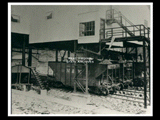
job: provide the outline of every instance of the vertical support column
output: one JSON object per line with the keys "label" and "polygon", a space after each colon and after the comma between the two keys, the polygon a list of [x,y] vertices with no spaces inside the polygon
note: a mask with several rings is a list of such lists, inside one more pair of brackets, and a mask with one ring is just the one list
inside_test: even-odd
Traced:
{"label": "vertical support column", "polygon": [[68,51],[68,57],[70,57],[70,51]]}
{"label": "vertical support column", "polygon": [[32,66],[32,49],[30,45],[29,47],[28,60],[28,66]]}
{"label": "vertical support column", "polygon": [[101,56],[101,42],[102,44],[101,39],[100,37],[99,46],[99,50]]}
{"label": "vertical support column", "polygon": [[19,84],[21,84],[21,76],[22,66],[20,66],[20,71],[19,80]]}
{"label": "vertical support column", "polygon": [[[13,51],[13,43],[11,39],[11,63],[12,63],[12,59]],[[12,64],[11,64],[11,65],[12,65]]]}
{"label": "vertical support column", "polygon": [[120,81],[120,63],[119,65],[119,83]]}
{"label": "vertical support column", "polygon": [[128,54],[127,56],[128,52],[128,47],[126,47],[126,51],[125,55],[126,53],[125,58],[129,59],[127,58]]}
{"label": "vertical support column", "polygon": [[148,97],[146,95],[147,91],[146,84],[147,86],[146,82],[147,84],[146,77],[146,53],[145,44],[145,40],[143,38],[143,56],[144,70],[144,108],[147,108],[147,101],[146,97]]}
{"label": "vertical support column", "polygon": [[133,61],[132,66],[132,73],[133,85],[135,85],[135,63]]}
{"label": "vertical support column", "polygon": [[60,69],[59,67],[60,71],[59,75],[60,73],[60,82],[61,80],[62,75],[61,77],[62,69],[62,62],[58,63],[60,64]]}
{"label": "vertical support column", "polygon": [[48,64],[47,75],[49,75],[49,66]]}
{"label": "vertical support column", "polygon": [[58,50],[56,48],[56,55],[55,53],[56,62],[58,62]]}
{"label": "vertical support column", "polygon": [[22,49],[22,65],[25,66],[25,34],[24,36]]}
{"label": "vertical support column", "polygon": [[135,50],[136,54],[135,52],[136,56],[136,64],[137,62],[137,57],[138,59],[137,55],[138,56],[137,52],[138,54],[137,49],[137,47],[135,48],[136,52]]}
{"label": "vertical support column", "polygon": [[108,77],[108,63],[106,67],[107,67],[107,72],[106,79],[107,77],[107,82],[109,82]]}
{"label": "vertical support column", "polygon": [[88,94],[88,63],[86,61],[86,94]]}
{"label": "vertical support column", "polygon": [[66,77],[66,72],[67,66],[66,68],[67,64],[66,66],[67,63],[63,63],[65,64],[65,86],[66,84],[66,80],[67,82]]}
{"label": "vertical support column", "polygon": [[148,57],[149,69],[149,100],[151,100],[151,96],[150,89],[151,86],[150,85],[151,80],[150,77],[150,44],[148,47]]}
{"label": "vertical support column", "polygon": [[72,64],[70,62],[70,87],[71,85],[72,73]]}
{"label": "vertical support column", "polygon": [[122,63],[122,82],[124,82],[124,63]]}
{"label": "vertical support column", "polygon": [[112,85],[113,83],[113,65],[112,67]]}
{"label": "vertical support column", "polygon": [[16,84],[16,88],[17,90],[17,86],[19,78],[19,66],[18,64],[17,71],[17,79]]}
{"label": "vertical support column", "polygon": [[124,81],[124,63],[120,63],[121,73],[121,77],[123,83]]}
{"label": "vertical support column", "polygon": [[115,81],[117,76],[116,74],[117,64],[115,67]]}
{"label": "vertical support column", "polygon": [[74,41],[74,55],[75,59],[74,70],[75,74],[74,85],[74,92],[76,92],[76,89],[77,85],[76,87],[77,75],[77,64],[76,55],[77,45],[77,41]]}
{"label": "vertical support column", "polygon": [[[28,59],[28,66],[32,67],[30,66],[32,66],[32,50],[31,46],[29,46]],[[28,84],[30,79],[31,81],[31,68],[29,74],[28,82]]]}
{"label": "vertical support column", "polygon": [[[69,83],[71,87],[71,83],[72,73],[72,64],[70,64],[70,79],[69,77],[70,82]],[[68,57],[70,57],[70,51],[68,49]]]}
{"label": "vertical support column", "polygon": [[28,85],[29,83],[30,77],[30,73],[29,71],[28,78]]}

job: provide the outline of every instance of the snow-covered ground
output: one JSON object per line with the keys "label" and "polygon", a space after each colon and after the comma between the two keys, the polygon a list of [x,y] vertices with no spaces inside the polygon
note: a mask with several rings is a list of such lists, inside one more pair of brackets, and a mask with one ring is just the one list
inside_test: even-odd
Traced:
{"label": "snow-covered ground", "polygon": [[37,94],[35,91],[31,90],[27,92],[12,89],[11,106],[12,104],[11,113],[11,114],[16,115],[24,115],[28,114],[33,115],[61,115],[59,114],[66,115],[144,115],[149,112],[148,111],[142,107],[137,106],[129,102],[122,100],[109,97],[93,95],[87,95],[79,92],[75,93],[71,91],[65,91],[61,89],[51,89],[46,95],[44,94]]}

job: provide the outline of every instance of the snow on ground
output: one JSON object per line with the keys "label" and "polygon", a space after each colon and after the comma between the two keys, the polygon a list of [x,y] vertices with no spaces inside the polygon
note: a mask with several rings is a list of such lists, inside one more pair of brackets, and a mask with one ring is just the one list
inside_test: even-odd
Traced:
{"label": "snow on ground", "polygon": [[74,93],[71,91],[67,92],[61,89],[52,89],[46,94],[48,95],[37,94],[35,91],[31,90],[27,92],[12,89],[12,95],[11,100],[12,106],[11,113],[14,114],[38,114],[43,115],[41,114],[50,115],[55,115],[59,114],[72,115],[104,115],[119,114],[117,115],[124,114],[145,114],[146,110],[141,107],[136,106],[128,102],[121,100],[108,97],[93,95],[87,95],[82,93],[76,92],[78,93]]}

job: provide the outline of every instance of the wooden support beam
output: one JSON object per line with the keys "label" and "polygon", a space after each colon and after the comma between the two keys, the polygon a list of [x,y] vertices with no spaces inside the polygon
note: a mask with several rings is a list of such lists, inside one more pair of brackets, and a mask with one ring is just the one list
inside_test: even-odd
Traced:
{"label": "wooden support beam", "polygon": [[30,73],[29,71],[28,78],[28,85],[30,81]]}
{"label": "wooden support beam", "polygon": [[[74,92],[78,91],[76,90],[77,84],[76,86],[77,76],[77,59],[74,65],[75,78],[74,81]],[[77,45],[77,41],[74,41],[74,56],[76,60],[76,55]]]}
{"label": "wooden support beam", "polygon": [[148,46],[148,57],[149,69],[149,100],[151,99],[150,86],[151,88],[150,81],[151,83],[150,74],[150,46]]}
{"label": "wooden support beam", "polygon": [[120,79],[120,63],[119,65],[119,81]]}
{"label": "wooden support beam", "polygon": [[145,44],[145,40],[143,40],[143,60],[144,64],[143,62],[144,66],[144,108],[147,108],[147,87],[146,84],[147,86],[146,75],[146,53]]}
{"label": "wooden support beam", "polygon": [[72,64],[70,64],[70,87],[71,85],[72,73]]}
{"label": "wooden support beam", "polygon": [[62,72],[62,62],[60,62],[60,69],[59,67],[60,71],[60,74],[59,72],[60,76],[60,82],[61,80],[62,74],[61,76]]}
{"label": "wooden support beam", "polygon": [[117,65],[116,64],[115,71],[115,80],[116,78],[116,69]]}
{"label": "wooden support beam", "polygon": [[122,82],[124,82],[124,63],[122,63]]}
{"label": "wooden support beam", "polygon": [[[19,66],[18,64],[17,71],[17,79],[16,84],[18,84],[19,74]],[[17,85],[16,88],[17,90]]]}
{"label": "wooden support beam", "polygon": [[65,86],[66,84],[66,80],[67,82],[66,77],[66,67],[67,69],[66,64],[68,63],[65,63]]}
{"label": "wooden support beam", "polygon": [[22,67],[21,65],[20,70],[19,80],[19,84],[21,84],[21,77]]}
{"label": "wooden support beam", "polygon": [[136,48],[136,64],[137,62],[137,57],[138,59],[137,55],[138,56],[137,52],[138,54],[137,46]]}
{"label": "wooden support beam", "polygon": [[112,68],[112,85],[113,83],[113,66]]}
{"label": "wooden support beam", "polygon": [[107,82],[109,82],[108,75],[108,65],[106,66],[107,68]]}
{"label": "wooden support beam", "polygon": [[47,74],[48,76],[49,74],[49,67],[48,65]]}
{"label": "wooden support beam", "polygon": [[68,57],[70,57],[70,51],[68,51]]}
{"label": "wooden support beam", "polygon": [[86,94],[88,94],[88,63],[86,61]]}
{"label": "wooden support beam", "polygon": [[33,48],[29,47],[28,58],[28,66],[32,66],[32,49]]}
{"label": "wooden support beam", "polygon": [[62,57],[61,58],[61,63],[63,61],[66,53],[66,49]]}
{"label": "wooden support beam", "polygon": [[135,86],[135,62],[133,62],[132,65],[132,75],[133,83]]}
{"label": "wooden support beam", "polygon": [[[29,46],[28,57],[28,66],[30,66],[31,68],[32,64],[32,50],[31,46]],[[28,82],[28,84],[31,79],[31,70],[30,68],[29,75]]]}
{"label": "wooden support beam", "polygon": [[58,50],[56,48],[56,55],[55,53],[56,62],[58,62]]}
{"label": "wooden support beam", "polygon": [[25,66],[25,34],[24,36],[22,49],[22,65]]}

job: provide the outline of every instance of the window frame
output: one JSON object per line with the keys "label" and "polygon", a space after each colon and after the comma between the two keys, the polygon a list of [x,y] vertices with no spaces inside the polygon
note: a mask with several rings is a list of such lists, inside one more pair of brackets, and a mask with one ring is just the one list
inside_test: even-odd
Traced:
{"label": "window frame", "polygon": [[[80,37],[87,36],[95,36],[95,21],[90,21],[86,22],[80,22],[79,25],[79,35]],[[81,26],[84,25],[83,27]]]}

